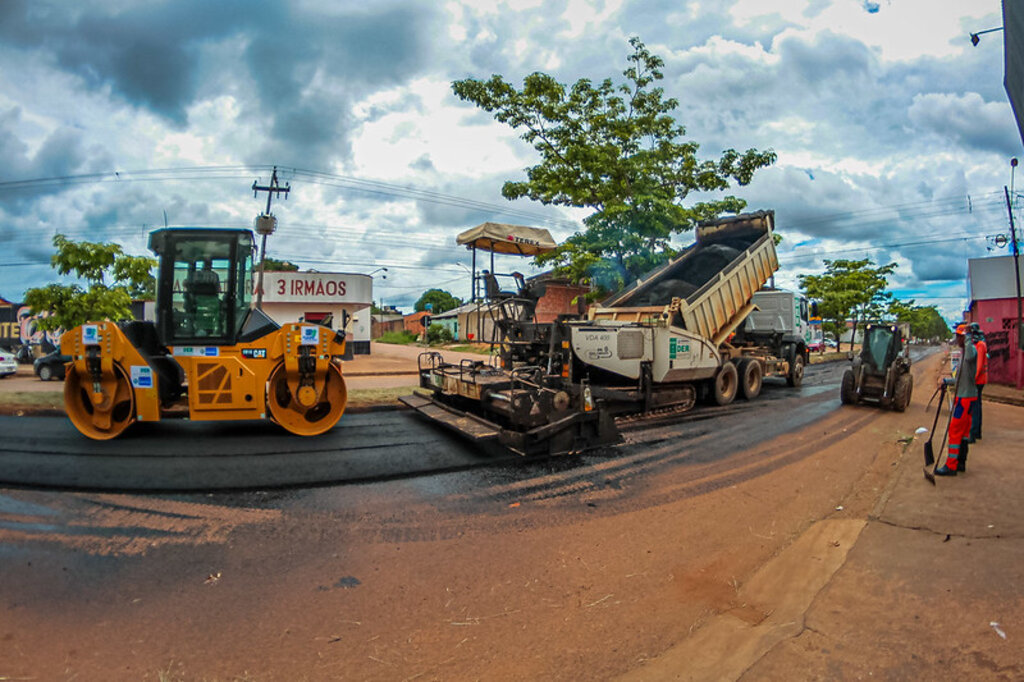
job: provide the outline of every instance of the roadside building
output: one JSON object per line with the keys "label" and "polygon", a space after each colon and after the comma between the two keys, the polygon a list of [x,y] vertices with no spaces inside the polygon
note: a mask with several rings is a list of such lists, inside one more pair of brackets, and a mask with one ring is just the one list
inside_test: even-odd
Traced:
{"label": "roadside building", "polygon": [[342,329],[351,321],[348,343],[351,352],[355,354],[370,354],[372,277],[363,274],[286,271],[264,272],[263,312],[280,324],[295,322],[328,323],[331,328]]}
{"label": "roadside building", "polygon": [[60,331],[47,332],[40,329],[36,323],[37,319],[47,316],[51,313],[34,314],[31,308],[22,303],[12,302],[0,297],[0,347],[12,352],[25,347],[27,356],[37,357],[49,352],[59,345]]}
{"label": "roadside building", "polygon": [[[355,354],[368,354],[370,350],[372,285],[372,276],[351,273],[284,272],[271,271],[264,274],[263,311],[280,325],[295,322],[328,323],[333,329],[342,329],[351,321],[348,349]],[[0,298],[0,347],[30,345],[44,352],[59,344],[59,333],[39,331],[34,322],[37,317],[26,305],[11,303]],[[153,301],[132,301],[132,312],[135,319],[155,321],[155,306]],[[218,272],[219,281],[226,282],[227,272]]]}
{"label": "roadside building", "polygon": [[[985,335],[989,356],[989,382],[1024,388],[1024,354],[1021,350],[1019,340],[1017,288],[1015,281],[1014,257],[1010,256],[968,259],[969,305],[964,317],[967,322],[977,322]],[[1020,284],[1024,290],[1024,272]]]}
{"label": "roadside building", "polygon": [[568,280],[556,277],[550,272],[545,272],[529,279],[528,282],[542,282],[545,288],[544,293],[538,301],[536,312],[536,322],[541,323],[549,323],[555,321],[559,315],[572,314],[577,314],[585,311],[587,306],[585,298],[590,291],[590,287],[572,284]]}
{"label": "roadside building", "polygon": [[467,304],[463,305],[441,313],[431,316],[431,325],[436,324],[440,325],[449,331],[453,339],[459,339],[459,313]]}
{"label": "roadside building", "polygon": [[[555,278],[549,271],[526,280],[528,286],[543,282],[544,292],[538,300],[535,312],[535,322],[542,324],[552,323],[561,315],[576,315],[586,311],[585,296],[590,292],[589,287],[574,285],[563,279]],[[492,315],[492,309],[497,305],[485,299],[477,299],[442,314],[433,316],[431,321],[446,325],[456,340],[483,343],[496,342],[494,319],[497,309]],[[511,296],[515,297],[515,292],[510,292]]]}
{"label": "roadside building", "polygon": [[419,335],[424,332],[424,317],[431,316],[431,313],[427,311],[422,311],[403,316],[403,324],[404,330],[416,335]]}
{"label": "roadside building", "polygon": [[384,307],[381,312],[371,315],[371,339],[378,339],[386,333],[400,332],[404,330],[403,314],[394,307]]}

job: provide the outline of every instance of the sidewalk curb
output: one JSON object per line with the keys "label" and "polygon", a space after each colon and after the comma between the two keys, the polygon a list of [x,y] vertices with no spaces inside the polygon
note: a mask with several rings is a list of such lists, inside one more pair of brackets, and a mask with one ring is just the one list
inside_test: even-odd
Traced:
{"label": "sidewalk curb", "polygon": [[[29,417],[66,417],[66,412],[62,409],[7,406],[0,406],[0,416]],[[409,409],[397,400],[394,404],[390,403],[369,404],[346,407],[345,412],[354,414],[362,413],[386,412]],[[177,418],[172,418],[161,420],[162,421],[172,421]]]}

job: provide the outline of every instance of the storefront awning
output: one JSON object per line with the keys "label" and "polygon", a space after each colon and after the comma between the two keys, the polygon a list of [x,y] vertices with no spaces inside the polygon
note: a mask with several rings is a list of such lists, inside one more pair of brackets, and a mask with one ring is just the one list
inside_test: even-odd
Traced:
{"label": "storefront awning", "polygon": [[524,226],[485,222],[458,235],[457,243],[472,248],[499,253],[533,256],[555,249],[557,245],[547,229]]}

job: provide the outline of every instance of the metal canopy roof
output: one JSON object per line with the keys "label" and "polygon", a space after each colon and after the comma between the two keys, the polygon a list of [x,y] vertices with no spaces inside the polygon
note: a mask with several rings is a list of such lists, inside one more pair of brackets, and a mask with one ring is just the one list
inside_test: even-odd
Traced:
{"label": "metal canopy roof", "polygon": [[547,229],[524,226],[485,222],[458,235],[457,243],[471,248],[498,253],[533,256],[555,249],[557,245]]}

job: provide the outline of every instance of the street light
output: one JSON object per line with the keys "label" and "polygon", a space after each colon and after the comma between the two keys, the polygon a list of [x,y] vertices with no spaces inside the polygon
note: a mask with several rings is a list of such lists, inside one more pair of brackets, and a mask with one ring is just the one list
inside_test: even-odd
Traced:
{"label": "street light", "polygon": [[1005,29],[1003,27],[994,28],[985,30],[974,33],[970,33],[970,39],[973,46],[977,46],[981,40],[979,36],[985,34],[997,31],[1001,31]]}
{"label": "street light", "polygon": [[[388,268],[386,267],[380,267],[369,273],[367,275],[372,277],[375,273],[383,271],[384,273],[388,272]],[[388,275],[383,275],[382,274],[381,279],[386,279]]]}

